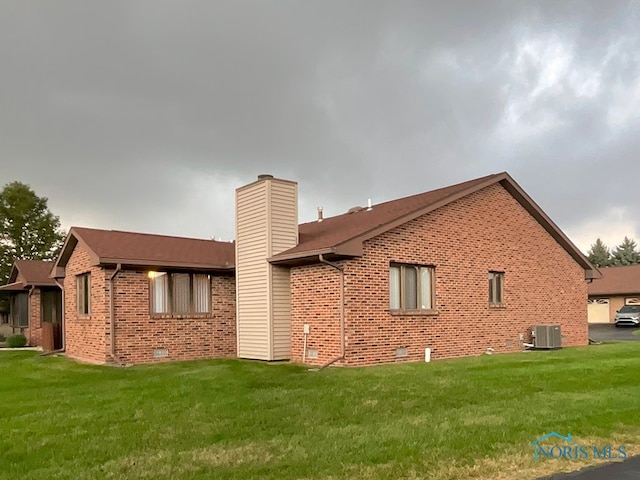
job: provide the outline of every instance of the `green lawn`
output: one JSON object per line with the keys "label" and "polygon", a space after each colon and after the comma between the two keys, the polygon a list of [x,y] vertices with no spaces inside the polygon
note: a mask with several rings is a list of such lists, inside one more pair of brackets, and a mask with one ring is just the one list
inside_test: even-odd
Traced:
{"label": "green lawn", "polygon": [[531,441],[550,431],[571,434],[577,442],[625,444],[631,453],[640,453],[640,341],[543,352],[486,356],[448,361],[314,372],[299,366],[234,360],[185,362],[123,368],[82,365],[65,358],[43,357],[31,352],[0,352],[2,375],[0,383],[0,478],[58,479],[121,478],[175,479],[330,478],[334,479],[443,478],[531,478],[554,471],[577,469],[586,463],[549,460],[533,463]]}

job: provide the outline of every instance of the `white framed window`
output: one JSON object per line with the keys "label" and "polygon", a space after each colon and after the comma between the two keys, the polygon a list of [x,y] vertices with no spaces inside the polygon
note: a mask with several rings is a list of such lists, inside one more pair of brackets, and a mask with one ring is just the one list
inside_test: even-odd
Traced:
{"label": "white framed window", "polygon": [[178,315],[199,314],[211,313],[211,277],[207,274],[159,272],[151,271],[148,275],[150,282],[150,309],[152,314],[174,314]]}
{"label": "white framed window", "polygon": [[434,268],[429,266],[424,266],[407,264],[391,263],[389,273],[389,288],[390,310],[433,310],[434,301]]}
{"label": "white framed window", "polygon": [[499,305],[503,304],[503,294],[504,276],[504,272],[490,271],[488,275],[489,287],[489,305]]}
{"label": "white framed window", "polygon": [[90,316],[90,288],[91,284],[90,280],[90,276],[89,272],[84,274],[78,275],[76,277],[76,285],[77,311],[78,315],[83,316]]}

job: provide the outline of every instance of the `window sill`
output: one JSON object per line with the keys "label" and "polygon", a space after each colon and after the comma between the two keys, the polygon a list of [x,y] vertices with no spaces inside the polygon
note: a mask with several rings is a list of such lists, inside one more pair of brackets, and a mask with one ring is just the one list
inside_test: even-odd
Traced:
{"label": "window sill", "polygon": [[149,318],[156,319],[206,319],[213,318],[213,313],[204,313],[182,314],[156,314],[152,313]]}
{"label": "window sill", "polygon": [[91,319],[91,315],[83,314],[78,314],[78,317],[76,317],[80,320],[89,320]]}
{"label": "window sill", "polygon": [[393,309],[388,312],[394,316],[436,316],[439,314],[438,310],[433,309],[417,310],[397,310]]}
{"label": "window sill", "polygon": [[506,309],[507,307],[507,305],[503,303],[498,304],[494,304],[490,303],[489,305],[489,309],[497,309],[495,310]]}

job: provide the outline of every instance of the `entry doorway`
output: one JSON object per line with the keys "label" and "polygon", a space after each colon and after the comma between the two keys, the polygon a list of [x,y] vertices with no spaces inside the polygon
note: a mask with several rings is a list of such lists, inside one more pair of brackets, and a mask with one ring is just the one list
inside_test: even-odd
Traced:
{"label": "entry doorway", "polygon": [[43,335],[43,348],[48,351],[53,350],[58,350],[62,348],[62,294],[60,289],[56,288],[41,290],[41,308]]}

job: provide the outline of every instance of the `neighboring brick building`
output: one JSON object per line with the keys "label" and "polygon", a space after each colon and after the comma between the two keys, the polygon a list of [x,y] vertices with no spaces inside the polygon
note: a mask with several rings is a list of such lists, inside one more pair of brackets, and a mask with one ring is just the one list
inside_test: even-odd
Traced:
{"label": "neighboring brick building", "polygon": [[139,363],[200,358],[235,357],[268,360],[290,360],[312,364],[361,365],[422,360],[428,347],[434,359],[519,350],[530,340],[532,325],[561,324],[564,346],[588,344],[587,305],[587,280],[600,276],[597,270],[506,172],[417,195],[350,211],[346,214],[297,225],[297,183],[264,175],[236,191],[236,243],[230,243],[72,227],[53,272],[65,285],[65,346],[68,356],[91,362]]}
{"label": "neighboring brick building", "polygon": [[62,348],[62,297],[60,288],[54,279],[50,277],[53,262],[49,261],[27,260],[16,260],[13,265],[8,284],[0,287],[0,292],[9,293],[10,311],[8,324],[3,330],[8,334],[21,333],[25,335],[30,346],[39,346],[48,351]]}
{"label": "neighboring brick building", "polygon": [[589,323],[614,323],[616,312],[626,305],[640,305],[640,265],[630,265],[628,266],[614,266],[601,268],[602,278],[596,280],[588,285],[588,315]]}

